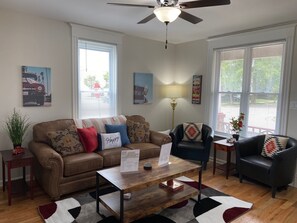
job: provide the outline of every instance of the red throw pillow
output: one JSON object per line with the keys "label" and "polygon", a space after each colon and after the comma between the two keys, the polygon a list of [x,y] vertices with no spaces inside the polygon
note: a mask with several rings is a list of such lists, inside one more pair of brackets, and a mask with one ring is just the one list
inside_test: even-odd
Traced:
{"label": "red throw pillow", "polygon": [[97,132],[94,126],[90,126],[92,127],[84,128],[79,128],[77,129],[79,136],[84,148],[88,153],[92,152],[96,150],[98,146],[97,136]]}

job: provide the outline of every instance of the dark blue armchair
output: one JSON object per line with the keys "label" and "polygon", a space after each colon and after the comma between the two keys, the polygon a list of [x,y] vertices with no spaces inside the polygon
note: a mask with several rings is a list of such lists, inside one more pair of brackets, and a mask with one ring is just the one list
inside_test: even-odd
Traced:
{"label": "dark blue armchair", "polygon": [[203,169],[206,169],[207,163],[209,160],[210,151],[213,140],[212,133],[212,129],[208,126],[204,124],[203,123],[202,130],[202,142],[184,141],[182,140],[184,136],[183,124],[179,124],[174,128],[170,134],[172,138],[172,155],[185,159],[192,160],[201,161]]}
{"label": "dark blue armchair", "polygon": [[272,189],[272,197],[274,198],[276,194],[277,188],[285,187],[292,182],[293,182],[295,174],[296,167],[297,147],[297,141],[293,138],[289,137],[287,144],[286,149],[278,152],[271,158],[263,157],[261,153],[264,143],[265,135],[260,135],[240,140],[235,143],[236,153],[236,162],[237,168],[239,175],[239,179],[241,183],[244,176],[255,180],[270,186]]}

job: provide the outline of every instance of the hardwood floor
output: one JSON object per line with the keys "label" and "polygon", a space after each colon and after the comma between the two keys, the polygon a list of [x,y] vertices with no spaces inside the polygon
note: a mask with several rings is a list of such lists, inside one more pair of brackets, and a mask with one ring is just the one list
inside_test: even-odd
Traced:
{"label": "hardwood floor", "polygon": [[[209,164],[206,171],[203,171],[203,183],[218,190],[235,197],[253,203],[253,207],[250,211],[233,221],[233,223],[264,223],[268,222],[283,223],[297,223],[297,188],[292,187],[277,193],[275,199],[271,198],[271,192],[270,188],[262,185],[253,183],[245,180],[240,185],[238,178],[231,175],[227,181],[223,172],[217,170],[214,177],[212,173],[212,165]],[[37,208],[40,205],[49,203],[51,201],[48,197],[37,185],[34,192],[34,198],[32,201],[29,197],[23,196],[13,197],[11,206],[7,206],[7,196],[6,192],[0,191],[0,223],[32,223],[43,222],[39,215]],[[197,176],[193,176],[193,179],[197,180]]]}

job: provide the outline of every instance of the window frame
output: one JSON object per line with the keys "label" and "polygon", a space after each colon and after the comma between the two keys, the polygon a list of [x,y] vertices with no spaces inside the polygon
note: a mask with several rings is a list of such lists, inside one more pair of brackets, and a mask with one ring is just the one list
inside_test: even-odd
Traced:
{"label": "window frame", "polygon": [[116,80],[115,87],[117,90],[116,100],[115,104],[116,108],[115,110],[116,114],[121,114],[121,104],[119,99],[119,95],[120,89],[118,84],[121,80],[120,79],[119,71],[121,68],[121,64],[122,58],[120,57],[122,54],[122,42],[123,34],[112,32],[91,27],[84,26],[75,24],[71,24],[72,40],[72,69],[73,97],[72,102],[73,100],[73,118],[79,119],[79,82],[78,78],[79,56],[78,50],[79,52],[78,41],[80,40],[84,40],[102,43],[105,44],[116,45],[116,66],[114,67],[116,75],[115,76]]}
{"label": "window frame", "polygon": [[[277,134],[286,134],[287,129],[287,125],[289,98],[288,99],[291,74],[294,35],[295,33],[295,25],[289,25],[267,28],[268,29],[257,30],[219,37],[215,37],[208,39],[208,66],[207,70],[211,80],[211,87],[209,91],[210,99],[206,107],[206,114],[209,114],[208,120],[213,129],[216,129],[216,117],[218,110],[218,106],[216,98],[216,89],[219,89],[219,84],[218,77],[219,73],[215,69],[221,61],[216,59],[216,54],[217,50],[232,49],[242,48],[251,46],[264,45],[268,43],[279,42],[285,42],[283,64],[283,77],[280,84],[280,94],[278,110],[277,111],[279,115],[279,119],[276,126]],[[247,62],[245,61],[243,69],[247,72],[250,72],[251,68]],[[215,131],[215,134],[226,137],[229,134],[223,134]],[[243,87],[242,91],[246,91],[248,87],[246,83]],[[251,54],[251,47],[249,51],[245,56],[247,58],[247,54]]]}

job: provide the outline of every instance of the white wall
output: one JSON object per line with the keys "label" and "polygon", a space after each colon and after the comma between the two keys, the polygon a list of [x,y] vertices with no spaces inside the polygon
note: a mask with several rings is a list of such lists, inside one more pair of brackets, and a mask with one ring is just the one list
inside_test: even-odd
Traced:
{"label": "white wall", "polygon": [[[297,87],[296,89],[297,81],[297,31],[296,29],[295,34],[294,49],[293,53],[292,70],[291,77],[290,96],[290,102],[294,101],[297,102]],[[287,129],[288,135],[296,139],[297,139],[297,109],[289,109],[288,116],[288,127]],[[297,186],[297,167],[296,169],[294,185],[296,188]]]}
{"label": "white wall", "polygon": [[[6,133],[3,129],[3,123],[14,108],[27,115],[33,124],[41,121],[50,120],[61,118],[67,118],[72,116],[72,101],[71,97],[72,93],[71,74],[71,42],[70,28],[67,24],[32,16],[6,11],[0,10],[0,65],[1,69],[0,74],[1,79],[0,86],[0,150],[12,149],[12,145]],[[52,72],[52,98],[53,102],[51,107],[22,107],[22,90],[21,65],[46,67],[50,67]],[[24,146],[32,137],[31,128],[24,142]],[[14,175],[19,170],[13,170]]]}
{"label": "white wall", "polygon": [[[170,44],[169,45],[166,51],[164,47],[164,43],[160,42],[143,39],[130,36],[125,36],[123,42],[123,49],[122,72],[120,72],[121,77],[121,87],[122,113],[127,115],[138,114],[143,115],[150,124],[151,128],[155,130],[163,130],[171,128],[171,113],[170,100],[162,98],[160,91],[162,85],[171,83],[175,77],[176,64],[174,59],[175,51],[175,46]],[[136,72],[153,73],[154,90],[153,95],[153,104],[133,105],[133,73]]]}
{"label": "white wall", "polygon": [[[177,66],[176,71],[176,81],[179,83],[184,83],[187,87],[187,97],[183,99],[179,99],[178,104],[176,111],[176,119],[175,123],[182,123],[187,121],[200,122],[208,123],[204,116],[206,103],[208,99],[207,95],[205,93],[206,88],[210,85],[210,78],[207,74],[207,40],[199,40],[197,41],[180,44],[176,46],[176,62]],[[202,85],[201,104],[192,104],[191,92],[192,90],[192,81],[193,75],[202,75]]]}

